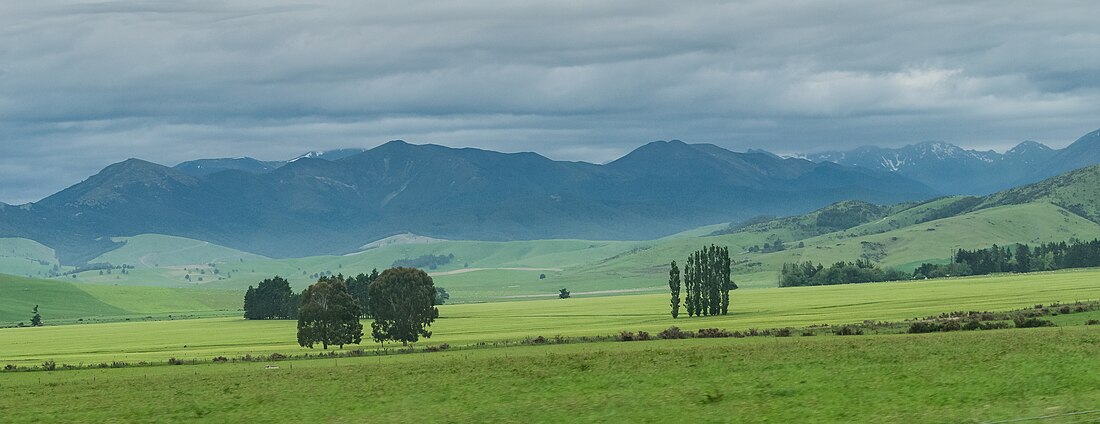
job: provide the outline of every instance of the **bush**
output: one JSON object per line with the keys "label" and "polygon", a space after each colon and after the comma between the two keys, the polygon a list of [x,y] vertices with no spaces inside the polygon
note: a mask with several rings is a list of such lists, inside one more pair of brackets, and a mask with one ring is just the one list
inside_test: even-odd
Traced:
{"label": "bush", "polygon": [[733,334],[728,331],[722,329],[714,328],[704,328],[697,331],[696,333],[696,337],[701,338],[724,338],[733,336]]}
{"label": "bush", "polygon": [[42,369],[48,371],[52,371],[56,369],[57,365],[55,361],[49,360],[50,361],[45,361],[42,365]]}
{"label": "bush", "polygon": [[924,321],[920,321],[912,323],[906,333],[912,334],[916,334],[937,332],[941,331],[943,327],[939,324],[934,322]]}
{"label": "bush", "polygon": [[658,333],[658,337],[661,339],[681,339],[690,338],[694,335],[690,332],[686,332],[682,331],[679,327],[673,326]]}
{"label": "bush", "polygon": [[635,337],[634,333],[626,331],[622,331],[617,338],[618,341],[634,341]]}
{"label": "bush", "polygon": [[639,331],[636,336],[636,340],[641,341],[646,341],[651,339],[651,337],[649,333],[644,331]]}
{"label": "bush", "polygon": [[815,336],[816,334],[812,331],[804,331],[801,335],[801,336],[806,337]]}
{"label": "bush", "polygon": [[1073,311],[1072,310],[1070,306],[1061,306],[1057,311],[1061,314],[1069,314]]}
{"label": "bush", "polygon": [[287,358],[287,356],[280,353],[272,353],[269,358],[269,360],[274,361],[283,360]]}
{"label": "bush", "polygon": [[1014,323],[1016,328],[1027,328],[1048,327],[1052,327],[1056,325],[1053,322],[1037,318],[1032,318],[1018,317],[1014,319]]}
{"label": "bush", "polygon": [[951,320],[946,322],[942,326],[942,331],[946,332],[953,331],[958,331],[961,329],[961,325],[958,320]]}
{"label": "bush", "polygon": [[173,357],[168,360],[169,365],[182,365],[184,364],[184,360]]}
{"label": "bush", "polygon": [[8,364],[2,369],[5,371],[13,371],[17,370],[17,366],[12,364]]}
{"label": "bush", "polygon": [[437,352],[449,349],[449,344],[445,343],[435,346],[427,346],[425,349],[426,352]]}
{"label": "bush", "polygon": [[1086,325],[1100,325],[1100,320],[1095,319],[1091,319],[1086,322]]}
{"label": "bush", "polygon": [[863,330],[853,326],[844,326],[835,330],[834,329],[834,334],[840,336],[863,335]]}
{"label": "bush", "polygon": [[790,337],[791,335],[791,330],[788,328],[783,328],[775,331],[775,336],[778,337]]}
{"label": "bush", "polygon": [[213,362],[217,363],[222,362],[228,362],[228,358],[227,358],[223,356],[218,356],[213,358]]}

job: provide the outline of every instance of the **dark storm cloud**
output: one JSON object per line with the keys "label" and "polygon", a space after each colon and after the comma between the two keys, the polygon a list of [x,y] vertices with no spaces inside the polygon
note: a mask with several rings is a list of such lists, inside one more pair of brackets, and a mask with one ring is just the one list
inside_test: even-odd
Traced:
{"label": "dark storm cloud", "polygon": [[0,8],[0,201],[17,203],[35,200],[84,178],[110,163],[134,156],[170,165],[198,157],[235,156],[282,160],[312,149],[373,146],[392,139],[510,151],[536,151],[553,158],[599,162],[612,159],[647,141],[672,138],[718,144],[732,149],[763,148],[788,154],[869,144],[897,145],[927,140],[944,140],[971,147],[1004,149],[1026,138],[1061,146],[1100,125],[1100,27],[1095,24],[1100,8],[1091,2],[631,2],[430,2],[116,1],[112,2],[6,2]]}

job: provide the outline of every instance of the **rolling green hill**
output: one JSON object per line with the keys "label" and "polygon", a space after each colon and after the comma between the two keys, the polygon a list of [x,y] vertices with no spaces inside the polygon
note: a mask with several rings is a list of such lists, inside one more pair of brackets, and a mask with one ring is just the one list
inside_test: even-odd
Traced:
{"label": "rolling green hill", "polygon": [[171,314],[182,315],[215,316],[236,315],[241,303],[240,293],[221,290],[186,290],[151,287],[101,286],[63,281],[32,279],[0,274],[0,326],[8,326],[23,322],[29,323],[34,305],[40,305],[40,313],[47,324],[122,320],[143,318],[147,316],[164,317]]}
{"label": "rolling green hill", "polygon": [[154,234],[146,234],[133,237],[114,238],[113,241],[123,243],[121,247],[106,253],[92,260],[91,263],[110,263],[116,265],[125,264],[143,268],[206,264],[216,262],[228,262],[263,259],[261,256],[213,244],[208,242],[178,237]]}
{"label": "rolling green hill", "polygon": [[0,272],[16,275],[20,275],[32,277],[47,277],[52,273],[62,271],[59,261],[53,249],[34,241],[21,238],[0,238]]}
{"label": "rolling green hill", "polygon": [[104,262],[133,264],[139,267],[126,273],[93,271],[78,273],[76,281],[98,284],[241,290],[275,274],[286,277],[298,291],[325,274],[353,274],[386,268],[401,260],[413,260],[429,255],[454,259],[436,263],[431,272],[439,286],[447,288],[455,303],[552,297],[564,286],[576,295],[609,295],[664,291],[669,261],[681,260],[694,250],[711,243],[731,247],[735,280],[744,288],[775,286],[778,270],[783,262],[808,261],[827,263],[865,258],[884,266],[910,270],[922,262],[946,262],[955,249],[1100,237],[1100,225],[1087,218],[1100,216],[1100,167],[1092,167],[1039,183],[985,197],[956,196],[884,207],[855,201],[840,202],[805,215],[753,221],[739,226],[720,225],[703,227],[663,239],[636,242],[571,240],[548,240],[501,242],[440,240],[406,235],[363,246],[365,250],[347,256],[322,256],[274,260],[195,240],[149,234],[125,239],[125,245],[98,258]]}

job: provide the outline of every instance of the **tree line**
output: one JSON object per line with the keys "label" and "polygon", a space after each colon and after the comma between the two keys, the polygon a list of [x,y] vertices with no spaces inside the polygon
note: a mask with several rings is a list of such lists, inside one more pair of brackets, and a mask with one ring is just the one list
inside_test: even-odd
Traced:
{"label": "tree line", "polygon": [[903,272],[892,269],[884,269],[878,267],[868,260],[860,259],[855,262],[837,262],[828,267],[808,261],[801,263],[784,263],[780,272],[779,287],[812,286],[876,282],[905,280],[909,279],[909,275]]}
{"label": "tree line", "polygon": [[959,249],[954,254],[950,264],[923,264],[914,271],[913,278],[935,278],[951,276],[984,275],[1007,272],[1020,273],[1100,266],[1100,240],[1084,241],[1073,239],[1069,241],[1044,243],[1033,247],[1027,244],[1018,244],[1003,247],[995,244],[988,248],[971,250]]}
{"label": "tree line", "polygon": [[[730,261],[728,248],[714,245],[710,245],[690,254],[684,264],[682,278],[685,294],[683,302],[689,316],[727,315],[729,306],[729,291],[738,288],[731,278]],[[670,267],[669,278],[671,315],[674,319],[678,317],[681,304],[681,271],[674,260]]]}
{"label": "tree line", "polygon": [[438,316],[436,305],[443,303],[449,296],[444,289],[435,287],[432,279],[424,271],[414,268],[391,268],[381,273],[377,271],[346,278],[341,275],[320,277],[318,281],[299,294],[293,292],[287,280],[278,277],[262,280],[258,287],[249,287],[245,294],[244,315],[246,319],[296,319],[298,323],[297,339],[301,346],[311,348],[318,343],[325,349],[333,345],[342,347],[346,344],[359,344],[364,333],[360,318],[371,318],[371,336],[376,342],[399,341],[405,344],[416,341],[421,337],[430,337],[432,332],[427,329]]}

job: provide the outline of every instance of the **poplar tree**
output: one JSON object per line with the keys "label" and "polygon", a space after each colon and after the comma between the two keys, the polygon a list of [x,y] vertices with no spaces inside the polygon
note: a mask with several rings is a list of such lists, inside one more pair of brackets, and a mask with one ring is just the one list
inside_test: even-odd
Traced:
{"label": "poplar tree", "polygon": [[684,270],[684,280],[686,292],[685,305],[690,318],[691,317],[696,315],[695,298],[696,289],[695,291],[694,269],[691,256],[689,255],[688,259],[685,263]]}
{"label": "poplar tree", "polygon": [[680,272],[675,261],[672,261],[669,276],[669,284],[671,295],[670,306],[671,304],[671,314],[674,319],[678,317],[680,306]]}

